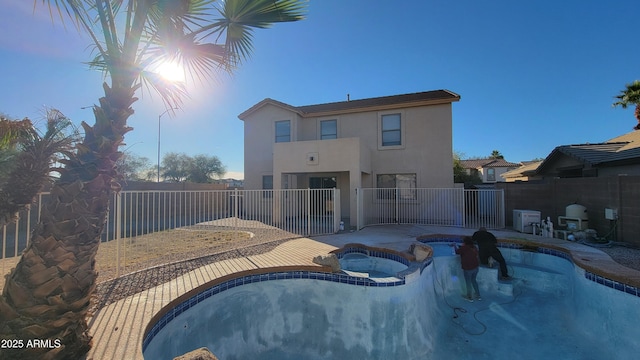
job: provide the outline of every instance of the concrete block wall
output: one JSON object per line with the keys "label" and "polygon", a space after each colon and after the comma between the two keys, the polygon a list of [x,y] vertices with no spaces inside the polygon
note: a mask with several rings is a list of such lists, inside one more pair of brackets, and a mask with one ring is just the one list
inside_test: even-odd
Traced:
{"label": "concrete block wall", "polygon": [[620,234],[622,234],[624,241],[640,246],[640,176],[631,176],[627,177],[619,177],[620,183],[621,184],[619,197],[620,201],[620,206],[618,209],[618,214],[620,218],[619,223]]}
{"label": "concrete block wall", "polygon": [[[640,246],[640,176],[614,176],[595,178],[574,178],[552,179],[533,182],[499,183],[495,186],[505,191],[506,227],[513,226],[513,209],[536,210],[541,212],[542,218],[550,217],[555,225],[558,221],[558,216],[564,216],[567,206],[575,203],[585,206],[588,212],[589,228],[597,230],[598,236],[604,236],[610,233],[609,239],[616,241],[622,241]],[[605,220],[605,208],[615,209],[618,213],[618,221]]]}

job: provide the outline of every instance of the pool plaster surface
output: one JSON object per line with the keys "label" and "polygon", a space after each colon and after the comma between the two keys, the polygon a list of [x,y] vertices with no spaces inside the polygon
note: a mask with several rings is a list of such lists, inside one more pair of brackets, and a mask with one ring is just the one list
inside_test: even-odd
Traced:
{"label": "pool plaster surface", "polygon": [[[312,262],[313,257],[324,254],[350,243],[361,243],[371,246],[392,249],[398,251],[407,251],[410,245],[416,242],[416,237],[434,235],[471,235],[475,229],[403,225],[370,226],[358,232],[344,232],[339,234],[297,239],[284,243],[268,253],[222,261],[205,266],[159,286],[141,292],[102,308],[89,320],[90,332],[93,337],[93,346],[85,359],[142,359],[142,341],[145,329],[151,320],[166,306],[188,293],[214,280],[232,276],[239,273],[263,272],[267,269],[280,269],[290,267],[301,267],[323,269]],[[507,231],[492,231],[499,239],[521,243],[538,243],[553,248],[570,250],[573,261],[600,275],[612,278],[623,278],[628,284],[640,287],[640,272],[622,266],[616,263],[607,255],[597,249],[563,240],[546,238],[505,230]]]}

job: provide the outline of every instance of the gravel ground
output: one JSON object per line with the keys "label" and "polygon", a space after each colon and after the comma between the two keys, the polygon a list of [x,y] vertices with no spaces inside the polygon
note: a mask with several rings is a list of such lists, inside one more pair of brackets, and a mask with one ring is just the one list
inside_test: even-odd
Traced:
{"label": "gravel ground", "polygon": [[632,247],[627,244],[623,243],[614,243],[613,246],[607,247],[598,247],[598,249],[608,254],[613,260],[622,265],[640,271],[640,248]]}
{"label": "gravel ground", "polygon": [[[97,257],[97,265],[99,273],[97,286],[93,296],[90,313],[119,300],[169,281],[205,265],[227,259],[250,256],[268,252],[280,244],[300,236],[288,232],[271,228],[253,228],[242,230],[220,230],[219,226],[207,229],[200,227],[192,229],[179,229],[146,235],[136,240],[137,250],[132,251],[130,245],[128,252],[132,254],[127,261],[126,274],[116,278],[116,272],[112,262],[105,259],[113,258],[116,247],[110,248],[102,244]],[[100,266],[101,257],[104,265]],[[145,249],[155,249],[152,251],[145,251]]]}

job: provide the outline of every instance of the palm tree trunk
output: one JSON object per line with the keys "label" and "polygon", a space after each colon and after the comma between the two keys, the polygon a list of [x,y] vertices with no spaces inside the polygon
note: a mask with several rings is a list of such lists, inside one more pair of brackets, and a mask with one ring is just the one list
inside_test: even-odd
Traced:
{"label": "palm tree trunk", "polygon": [[639,104],[637,105],[636,105],[634,114],[638,122],[638,123],[634,128],[634,130],[640,130],[640,104]]}
{"label": "palm tree trunk", "polygon": [[[40,222],[32,234],[31,241],[16,267],[9,275],[0,302],[0,338],[22,340],[25,346],[17,350],[0,349],[0,358],[36,359],[78,359],[90,349],[90,339],[86,319],[91,297],[96,284],[95,258],[107,218],[110,199],[114,191],[119,190],[115,163],[122,154],[117,150],[129,129],[125,123],[133,111],[130,106],[136,101],[133,89],[111,89],[104,83],[105,97],[100,99],[100,107],[94,107],[96,122],[92,128],[83,122],[86,137],[66,164],[64,171],[52,188],[50,199],[43,210]],[[27,348],[28,340],[50,340],[49,347]]]}

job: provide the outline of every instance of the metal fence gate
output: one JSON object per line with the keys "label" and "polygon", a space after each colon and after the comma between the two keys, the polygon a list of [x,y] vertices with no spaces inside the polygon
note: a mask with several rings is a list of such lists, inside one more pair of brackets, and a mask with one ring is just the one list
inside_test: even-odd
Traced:
{"label": "metal fence gate", "polygon": [[493,189],[467,190],[460,188],[364,188],[357,190],[358,219],[357,224],[358,230],[368,225],[389,224],[416,224],[438,226],[451,226],[475,228],[482,226],[494,229],[505,228],[504,191]]}

